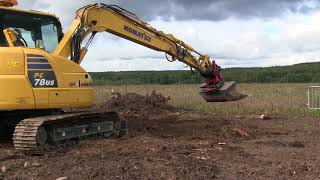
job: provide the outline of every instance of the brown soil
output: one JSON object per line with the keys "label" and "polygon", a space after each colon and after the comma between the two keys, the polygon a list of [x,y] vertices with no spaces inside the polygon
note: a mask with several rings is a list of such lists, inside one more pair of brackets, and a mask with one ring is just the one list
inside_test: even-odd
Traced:
{"label": "brown soil", "polygon": [[70,179],[216,179],[315,179],[320,177],[320,159],[318,155],[320,147],[318,138],[320,134],[318,119],[290,117],[274,117],[270,114],[268,119],[264,120],[256,116],[221,117],[213,114],[191,111],[174,107],[167,104],[168,98],[154,92],[146,97],[132,93],[124,95],[117,93],[113,95],[112,99],[95,108],[118,112],[129,124],[129,136],[117,139],[105,139],[85,141],[76,146],[62,150],[51,152],[42,156],[26,156],[15,151],[11,144],[0,144],[0,177],[7,179],[56,179],[60,177],[66,177]]}

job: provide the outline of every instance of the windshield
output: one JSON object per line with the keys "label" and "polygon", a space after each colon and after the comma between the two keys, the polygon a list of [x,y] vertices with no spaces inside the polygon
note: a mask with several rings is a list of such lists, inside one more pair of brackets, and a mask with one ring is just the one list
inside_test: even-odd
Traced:
{"label": "windshield", "polygon": [[41,48],[47,51],[52,52],[55,48],[59,42],[59,38],[61,34],[61,27],[59,21],[55,18],[51,16],[40,15],[36,14],[26,13],[1,9],[0,10],[0,46],[8,46],[5,38],[3,32],[4,29],[9,28],[15,28],[16,32],[20,33],[23,38],[26,42],[27,46],[31,48]]}

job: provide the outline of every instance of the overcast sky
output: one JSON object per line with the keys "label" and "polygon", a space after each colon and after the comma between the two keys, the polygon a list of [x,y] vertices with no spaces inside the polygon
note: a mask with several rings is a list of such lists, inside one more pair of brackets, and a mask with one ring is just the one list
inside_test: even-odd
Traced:
{"label": "overcast sky", "polygon": [[[320,0],[314,0],[161,0],[66,0],[20,0],[19,8],[51,12],[59,16],[65,31],[74,19],[75,10],[87,4],[98,2],[109,4],[115,4],[133,12],[159,30],[172,34],[191,45],[197,50],[212,57],[223,67],[241,67],[287,65],[304,62],[320,61]],[[163,70],[186,69],[184,65],[178,62],[170,63],[166,61],[163,53],[150,50],[123,39],[118,38],[103,32],[95,39],[83,64],[84,68],[89,71],[113,71],[136,70]]]}

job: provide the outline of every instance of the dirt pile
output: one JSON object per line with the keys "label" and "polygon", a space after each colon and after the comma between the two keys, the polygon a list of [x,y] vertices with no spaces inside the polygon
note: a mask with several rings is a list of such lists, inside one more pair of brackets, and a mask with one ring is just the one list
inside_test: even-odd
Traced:
{"label": "dirt pile", "polygon": [[152,91],[152,93],[145,96],[140,95],[135,93],[130,93],[122,95],[122,94],[118,92],[114,92],[110,100],[107,101],[100,106],[100,109],[104,109],[107,110],[109,109],[118,111],[123,112],[130,111],[134,111],[137,113],[142,113],[142,114],[155,112],[164,110],[175,109],[173,106],[168,105],[168,101],[170,100],[170,97],[166,97],[161,94],[159,94],[154,91]]}
{"label": "dirt pile", "polygon": [[123,94],[117,93],[113,93],[112,98],[99,106],[98,110],[105,110],[116,111],[124,119],[128,120],[130,136],[135,136],[139,134],[150,134],[162,137],[167,137],[172,136],[176,137],[188,135],[197,138],[199,133],[200,128],[202,133],[208,131],[206,135],[212,135],[219,136],[224,129],[224,126],[229,125],[229,121],[223,118],[215,118],[213,115],[202,112],[197,113],[180,108],[174,107],[168,104],[170,97],[166,97],[154,91],[150,94],[144,96],[134,93]]}

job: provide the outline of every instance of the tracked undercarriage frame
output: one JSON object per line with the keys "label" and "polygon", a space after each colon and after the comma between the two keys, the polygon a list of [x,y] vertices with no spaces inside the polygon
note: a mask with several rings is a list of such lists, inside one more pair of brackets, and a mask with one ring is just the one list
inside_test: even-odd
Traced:
{"label": "tracked undercarriage frame", "polygon": [[127,134],[127,121],[121,120],[116,112],[79,112],[75,113],[67,113],[58,115],[44,116],[25,119],[20,122],[15,128],[13,136],[14,148],[27,154],[35,155],[39,155],[58,148],[63,148],[67,146],[73,145],[82,140],[94,137],[100,137],[121,136]]}

